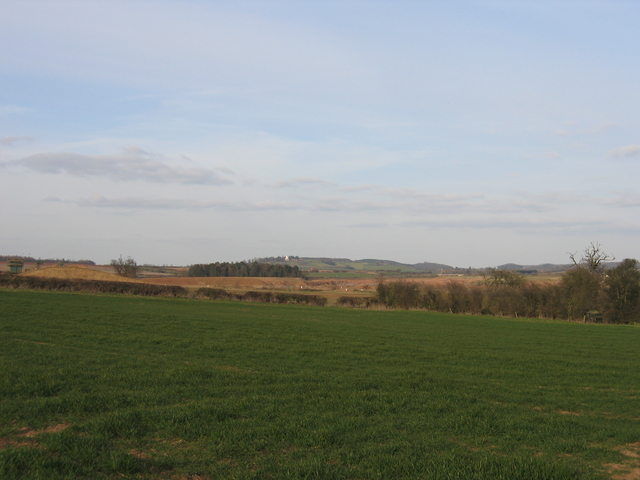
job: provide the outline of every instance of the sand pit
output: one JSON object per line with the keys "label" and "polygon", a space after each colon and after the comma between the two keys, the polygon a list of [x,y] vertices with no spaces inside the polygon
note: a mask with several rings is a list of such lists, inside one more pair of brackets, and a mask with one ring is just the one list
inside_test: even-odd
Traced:
{"label": "sand pit", "polygon": [[50,267],[30,270],[21,274],[23,276],[29,276],[47,278],[74,279],[122,282],[143,283],[142,280],[123,277],[110,273],[89,269],[83,266],[54,266]]}

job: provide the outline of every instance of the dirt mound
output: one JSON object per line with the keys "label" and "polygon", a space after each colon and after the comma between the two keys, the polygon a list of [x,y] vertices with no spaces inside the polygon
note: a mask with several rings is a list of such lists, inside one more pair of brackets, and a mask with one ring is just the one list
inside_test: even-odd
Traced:
{"label": "dirt mound", "polygon": [[49,278],[72,279],[93,280],[117,282],[125,282],[142,283],[138,280],[119,276],[115,274],[99,271],[89,269],[85,267],[77,266],[66,266],[58,267],[54,267],[37,269],[20,274],[26,276]]}

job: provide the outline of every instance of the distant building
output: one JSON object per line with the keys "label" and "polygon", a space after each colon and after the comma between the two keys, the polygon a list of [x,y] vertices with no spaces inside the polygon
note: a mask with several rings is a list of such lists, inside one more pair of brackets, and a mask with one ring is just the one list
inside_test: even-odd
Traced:
{"label": "distant building", "polygon": [[23,266],[23,262],[19,260],[11,260],[8,265],[9,265],[10,273],[14,274],[21,273],[22,271]]}

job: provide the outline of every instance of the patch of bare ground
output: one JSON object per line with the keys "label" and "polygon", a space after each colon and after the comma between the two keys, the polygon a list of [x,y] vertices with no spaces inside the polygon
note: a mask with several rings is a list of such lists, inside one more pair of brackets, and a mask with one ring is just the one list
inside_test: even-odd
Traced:
{"label": "patch of bare ground", "polygon": [[603,465],[613,480],[640,480],[640,442],[624,445],[616,449],[627,458],[622,463],[609,464]]}
{"label": "patch of bare ground", "polygon": [[43,433],[57,433],[71,426],[67,424],[57,424],[46,428],[38,430],[27,427],[21,428],[16,436],[22,439],[27,439],[25,440],[17,440],[6,438],[0,438],[0,450],[6,448],[12,447],[16,448],[23,447],[37,447],[38,443],[34,438]]}
{"label": "patch of bare ground", "polygon": [[35,445],[31,442],[21,442],[4,438],[0,438],[0,450],[10,447],[23,447],[32,446]]}
{"label": "patch of bare ground", "polygon": [[170,480],[210,480],[211,477],[205,476],[203,476],[195,474],[196,475],[162,475],[161,479],[162,478],[167,478]]}
{"label": "patch of bare ground", "polygon": [[136,457],[136,458],[143,459],[148,459],[152,457],[148,454],[139,450],[135,449],[131,449],[130,451],[129,449],[129,454]]}
{"label": "patch of bare ground", "polygon": [[630,468],[629,466],[622,464],[607,464],[606,466],[608,471],[611,476],[612,480],[640,480],[640,468]]}
{"label": "patch of bare ground", "polygon": [[20,431],[19,437],[33,438],[43,433],[56,433],[66,429],[71,425],[68,424],[58,424],[39,430],[30,429],[29,427],[23,427]]}

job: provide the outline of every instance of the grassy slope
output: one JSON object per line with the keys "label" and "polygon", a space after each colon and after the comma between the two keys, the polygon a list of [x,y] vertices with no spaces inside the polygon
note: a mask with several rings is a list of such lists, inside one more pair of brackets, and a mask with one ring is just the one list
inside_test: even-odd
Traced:
{"label": "grassy slope", "polygon": [[407,273],[418,273],[419,271],[412,266],[390,261],[359,261],[333,260],[333,265],[328,264],[319,259],[304,258],[297,261],[286,262],[291,265],[295,265],[304,270],[315,268],[326,270],[336,270],[347,269],[358,272],[382,272],[389,271],[394,272],[399,271]]}
{"label": "grassy slope", "polygon": [[633,327],[509,320],[411,312],[382,312],[341,309],[47,293],[0,291],[0,342],[0,478],[261,478],[430,478],[501,478],[510,479],[597,478],[605,463],[632,466],[640,435],[638,413],[640,329]]}

